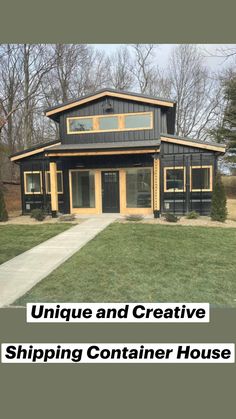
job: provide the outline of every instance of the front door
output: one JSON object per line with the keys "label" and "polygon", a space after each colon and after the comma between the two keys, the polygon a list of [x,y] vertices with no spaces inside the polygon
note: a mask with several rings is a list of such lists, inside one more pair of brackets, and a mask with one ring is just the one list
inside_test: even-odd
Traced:
{"label": "front door", "polygon": [[103,171],[102,174],[102,207],[103,213],[119,213],[120,211],[119,194],[119,171]]}

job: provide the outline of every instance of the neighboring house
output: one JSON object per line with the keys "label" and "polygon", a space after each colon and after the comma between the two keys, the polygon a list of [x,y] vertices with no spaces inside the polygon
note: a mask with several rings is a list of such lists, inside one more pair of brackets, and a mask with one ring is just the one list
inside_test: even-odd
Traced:
{"label": "neighboring house", "polygon": [[42,144],[14,154],[9,158],[20,165],[22,196],[22,212],[25,214],[38,207],[50,212],[55,216],[57,212],[83,214],[119,213],[124,214],[153,214],[157,217],[163,212],[173,212],[181,214],[194,210],[202,214],[208,214],[210,209],[213,181],[217,166],[217,157],[225,152],[225,146],[213,143],[206,143],[188,138],[175,137],[176,104],[173,100],[162,99],[134,93],[130,93],[109,89],[104,89],[94,93],[46,110],[45,115],[59,124],[59,139],[52,142]]}

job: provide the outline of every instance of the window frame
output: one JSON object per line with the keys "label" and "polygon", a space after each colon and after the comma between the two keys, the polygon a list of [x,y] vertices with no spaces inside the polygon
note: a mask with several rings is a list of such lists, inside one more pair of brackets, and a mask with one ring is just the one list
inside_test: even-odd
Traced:
{"label": "window frame", "polygon": [[[142,213],[148,212],[153,210],[153,168],[150,166],[146,166],[142,167],[132,167],[124,168],[124,173],[125,175],[123,180],[124,184],[124,185],[120,187],[124,188],[124,193],[125,209],[127,214],[131,214],[136,212],[137,214]],[[127,172],[129,169],[144,170],[150,170],[151,183],[150,187],[151,199],[151,203],[150,207],[129,207],[127,204]]]}
{"label": "window frame", "polygon": [[[213,188],[213,169],[212,165],[203,165],[201,166],[191,166],[190,169],[190,191],[193,192],[212,192]],[[197,189],[193,189],[192,184],[192,178],[193,176],[191,171],[195,169],[210,169],[210,188]]]}
{"label": "window frame", "polygon": [[[43,193],[42,190],[42,171],[24,171],[24,191],[25,195],[41,195]],[[27,189],[27,180],[26,182],[27,175],[31,175],[34,174],[39,174],[40,176],[40,191],[38,192],[28,192]]]}
{"label": "window frame", "polygon": [[[49,193],[48,186],[48,173],[50,176],[50,171],[46,171],[45,174],[45,180],[46,194],[51,195],[51,190]],[[61,175],[61,179],[62,191],[58,192],[57,190],[57,194],[62,194],[64,193],[63,184],[63,171],[61,170],[56,171],[57,175],[59,172]]]}
{"label": "window frame", "polygon": [[[97,189],[98,183],[97,185],[98,179],[96,174],[98,170],[89,168],[87,169],[70,169],[69,172],[69,182],[70,202],[70,207],[71,211],[75,210],[77,214],[78,213],[82,213],[83,214],[86,210],[86,213],[90,213],[95,214],[97,213],[98,205],[98,196],[99,190],[97,193],[98,187]],[[72,174],[76,172],[87,172],[87,171],[92,173],[94,177],[94,207],[74,207],[73,204],[73,195],[72,178]]]}
{"label": "window frame", "polygon": [[[168,166],[164,167],[164,191],[165,193],[178,192],[186,192],[186,167],[184,166]],[[184,177],[183,175],[184,187],[183,189],[179,189],[175,188],[167,189],[167,170],[179,170],[182,169],[183,171]]]}
{"label": "window frame", "polygon": [[[69,117],[66,118],[67,130],[67,134],[70,135],[85,134],[92,133],[111,132],[128,131],[149,130],[153,129],[153,113],[152,111],[149,111],[145,112],[135,112],[115,114],[103,115],[97,115]],[[125,116],[131,116],[144,115],[150,115],[151,117],[150,126],[148,127],[130,128],[125,128]],[[83,131],[74,131],[70,130],[70,120],[78,120],[81,119],[92,119],[93,121],[93,130]],[[99,127],[99,118],[108,118],[111,117],[117,117],[118,119],[118,128],[114,129],[100,130]]]}

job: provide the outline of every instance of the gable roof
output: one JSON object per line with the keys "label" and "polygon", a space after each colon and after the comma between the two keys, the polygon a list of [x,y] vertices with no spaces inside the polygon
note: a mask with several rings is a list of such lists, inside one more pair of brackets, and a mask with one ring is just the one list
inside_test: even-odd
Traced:
{"label": "gable roof", "polygon": [[161,142],[166,142],[178,144],[187,146],[200,148],[208,150],[215,151],[222,153],[225,153],[226,149],[226,145],[213,142],[204,142],[200,140],[194,139],[187,137],[181,137],[168,134],[164,133],[165,134],[161,134]]}
{"label": "gable roof", "polygon": [[95,93],[80,97],[76,99],[58,105],[47,109],[45,111],[46,116],[51,117],[49,118],[55,119],[56,115],[62,112],[73,108],[89,102],[103,97],[107,96],[119,98],[127,100],[132,100],[140,102],[147,103],[155,105],[170,107],[175,107],[176,102],[170,99],[154,97],[155,96],[150,96],[139,93],[130,92],[117,90],[108,88],[102,89],[95,92]]}

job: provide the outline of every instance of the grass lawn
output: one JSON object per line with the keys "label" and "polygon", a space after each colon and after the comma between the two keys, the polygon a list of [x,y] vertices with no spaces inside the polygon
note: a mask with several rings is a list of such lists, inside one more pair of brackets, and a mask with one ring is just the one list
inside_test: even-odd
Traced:
{"label": "grass lawn", "polygon": [[216,305],[223,305],[236,306],[236,240],[236,229],[149,225],[148,224],[114,223],[105,230],[24,296],[16,301],[16,305],[24,305],[28,302],[162,302],[209,302]]}
{"label": "grass lawn", "polygon": [[54,236],[66,230],[71,227],[71,224],[61,223],[63,224],[44,224],[35,226],[25,225],[0,225],[0,264],[5,262],[10,259],[29,249]]}

